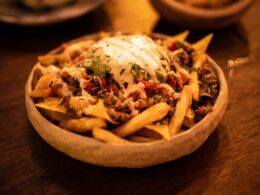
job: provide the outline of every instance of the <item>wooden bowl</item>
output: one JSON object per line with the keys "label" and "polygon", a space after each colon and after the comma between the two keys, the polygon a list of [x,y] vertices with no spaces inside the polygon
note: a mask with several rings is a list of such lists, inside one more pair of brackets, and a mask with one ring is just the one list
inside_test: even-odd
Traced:
{"label": "wooden bowl", "polygon": [[[97,165],[112,167],[117,167],[138,168],[150,166],[170,161],[181,157],[191,153],[200,147],[214,130],[222,118],[228,103],[228,90],[226,81],[223,73],[220,67],[208,56],[209,63],[218,75],[220,82],[220,91],[212,112],[208,114],[198,123],[194,127],[171,138],[169,141],[161,140],[149,143],[132,143],[125,145],[107,144],[92,138],[73,133],[63,129],[55,125],[45,118],[37,109],[33,101],[28,95],[32,88],[35,66],[32,70],[27,81],[25,89],[25,99],[29,120],[35,129],[46,142],[55,148],[71,157],[81,161]],[[94,39],[97,35],[95,34],[86,36],[68,43],[69,44],[88,39]],[[50,53],[58,53],[62,48],[57,48]],[[155,37],[167,37],[164,35],[154,34]]]}
{"label": "wooden bowl", "polygon": [[239,0],[226,6],[219,8],[211,9],[207,9],[190,6],[184,4],[175,0],[150,0],[159,13],[167,20],[179,26],[186,28],[197,30],[212,30],[222,28],[231,24],[237,21],[242,14],[253,4],[253,0]]}

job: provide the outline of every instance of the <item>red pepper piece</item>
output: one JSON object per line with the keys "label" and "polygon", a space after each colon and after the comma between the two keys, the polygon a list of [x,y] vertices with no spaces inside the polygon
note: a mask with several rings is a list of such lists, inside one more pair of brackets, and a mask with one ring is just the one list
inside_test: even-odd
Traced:
{"label": "red pepper piece", "polygon": [[168,83],[174,88],[175,88],[177,84],[176,80],[173,75],[168,75],[167,80],[166,79],[167,83]]}
{"label": "red pepper piece", "polygon": [[170,43],[172,44],[168,46],[168,50],[173,51],[175,51],[177,48],[176,42],[172,42],[174,43]]}
{"label": "red pepper piece", "polygon": [[106,86],[106,80],[104,78],[100,78],[102,86],[105,88]]}
{"label": "red pepper piece", "polygon": [[85,87],[85,90],[89,92],[91,92],[95,86],[93,83],[89,82],[88,82]]}
{"label": "red pepper piece", "polygon": [[64,85],[62,83],[58,83],[51,86],[51,96],[59,96],[59,89]]}

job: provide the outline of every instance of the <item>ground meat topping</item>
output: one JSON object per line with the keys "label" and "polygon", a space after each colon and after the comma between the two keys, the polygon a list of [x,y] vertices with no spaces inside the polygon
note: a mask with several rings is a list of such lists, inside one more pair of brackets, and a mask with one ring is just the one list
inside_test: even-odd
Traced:
{"label": "ground meat topping", "polygon": [[210,67],[208,63],[205,63],[200,69],[199,67],[198,74],[199,74],[200,94],[201,97],[205,96],[210,97],[214,99],[217,97],[219,89],[219,83],[218,79],[216,75],[213,71],[211,67]]}

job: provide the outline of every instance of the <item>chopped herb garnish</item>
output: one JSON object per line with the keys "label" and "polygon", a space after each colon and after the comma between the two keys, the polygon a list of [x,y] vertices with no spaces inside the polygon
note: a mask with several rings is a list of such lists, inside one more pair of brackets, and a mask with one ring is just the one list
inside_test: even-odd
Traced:
{"label": "chopped herb garnish", "polygon": [[137,80],[141,77],[143,77],[143,79],[148,80],[152,79],[151,78],[151,77],[150,73],[146,71],[146,70],[142,68],[137,64],[133,64],[131,68],[131,70],[130,70],[133,75],[135,80]]}
{"label": "chopped herb garnish", "polygon": [[86,72],[88,74],[93,74],[99,76],[105,77],[106,75],[110,73],[110,69],[108,65],[103,61],[101,59],[97,57],[97,58],[92,59],[91,65],[89,66],[85,66]]}
{"label": "chopped herb garnish", "polygon": [[197,71],[196,67],[191,67],[190,70],[190,72]]}
{"label": "chopped herb garnish", "polygon": [[121,75],[125,72],[125,68],[123,68],[122,70],[121,68],[120,75]]}
{"label": "chopped herb garnish", "polygon": [[124,108],[123,112],[127,113],[128,114],[132,113],[130,112],[132,111],[128,108]]}
{"label": "chopped herb garnish", "polygon": [[133,64],[131,68],[131,71],[134,76],[138,76],[140,72],[141,68],[139,65],[135,64]]}
{"label": "chopped herb garnish", "polygon": [[162,82],[164,81],[164,77],[163,74],[158,71],[156,71],[156,76],[159,81]]}
{"label": "chopped herb garnish", "polygon": [[133,94],[138,95],[139,93],[138,89],[137,91],[136,89],[134,92],[133,90]]}
{"label": "chopped herb garnish", "polygon": [[183,68],[190,72],[192,72],[197,71],[196,67],[193,67],[183,66]]}
{"label": "chopped herb garnish", "polygon": [[161,100],[162,96],[159,94],[157,94],[153,96],[153,99],[157,102],[159,102]]}
{"label": "chopped herb garnish", "polygon": [[145,74],[145,80],[150,80],[151,79],[151,75],[147,72]]}
{"label": "chopped herb garnish", "polygon": [[131,72],[133,75],[135,80],[137,80],[140,76],[141,67],[139,65],[135,64],[133,64],[131,68]]}
{"label": "chopped herb garnish", "polygon": [[176,48],[179,49],[184,47],[184,43],[179,41],[177,41],[176,44]]}

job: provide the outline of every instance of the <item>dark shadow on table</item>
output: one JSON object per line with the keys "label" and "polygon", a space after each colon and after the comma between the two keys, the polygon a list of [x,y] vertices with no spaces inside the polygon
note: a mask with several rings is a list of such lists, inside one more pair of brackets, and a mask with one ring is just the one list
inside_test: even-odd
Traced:
{"label": "dark shadow on table", "polygon": [[[60,192],[66,192],[78,194],[86,193],[87,194],[174,194],[182,191],[189,187],[194,183],[203,182],[203,186],[207,185],[207,177],[215,163],[219,145],[219,129],[217,129],[209,138],[197,151],[187,156],[177,160],[160,165],[141,169],[108,168],[96,166],[81,162],[68,157],[52,148],[43,141],[39,141],[33,149],[31,155],[35,164],[37,164],[41,170],[42,174],[42,182],[48,182],[44,185],[51,187],[53,185],[58,186]],[[222,127],[221,139],[226,141],[221,143],[222,147],[227,147],[228,143],[228,139],[225,134],[225,129]],[[40,137],[36,133],[33,136]],[[204,189],[199,189],[199,192]]]}

